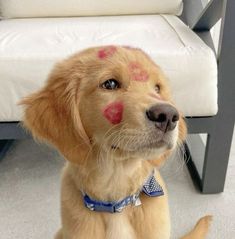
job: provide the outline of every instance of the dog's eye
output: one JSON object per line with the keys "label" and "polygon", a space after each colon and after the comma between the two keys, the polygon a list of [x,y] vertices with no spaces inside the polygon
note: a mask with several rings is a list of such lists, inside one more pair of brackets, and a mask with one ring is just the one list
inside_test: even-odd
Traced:
{"label": "dog's eye", "polygon": [[155,91],[158,93],[160,93],[160,86],[161,85],[157,84],[155,86]]}
{"label": "dog's eye", "polygon": [[101,87],[108,90],[114,90],[120,88],[120,85],[118,81],[114,79],[110,79],[108,80],[103,83],[102,83]]}

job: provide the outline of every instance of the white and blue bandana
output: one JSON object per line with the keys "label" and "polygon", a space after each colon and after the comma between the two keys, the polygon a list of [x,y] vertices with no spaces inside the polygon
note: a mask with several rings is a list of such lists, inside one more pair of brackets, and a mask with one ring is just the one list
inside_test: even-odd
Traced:
{"label": "white and blue bandana", "polygon": [[127,197],[122,200],[112,202],[98,201],[90,198],[87,194],[83,193],[84,203],[87,208],[93,211],[102,212],[107,212],[111,213],[120,212],[127,206],[130,204],[137,206],[141,205],[141,202],[139,196],[141,192],[145,193],[147,196],[152,197],[156,197],[164,195],[163,189],[157,181],[154,176],[154,172],[153,172],[143,185],[142,190],[133,195]]}
{"label": "white and blue bandana", "polygon": [[162,188],[155,178],[153,173],[147,180],[144,184],[142,188],[142,192],[143,192],[147,195],[151,197],[155,197],[163,195],[164,193]]}

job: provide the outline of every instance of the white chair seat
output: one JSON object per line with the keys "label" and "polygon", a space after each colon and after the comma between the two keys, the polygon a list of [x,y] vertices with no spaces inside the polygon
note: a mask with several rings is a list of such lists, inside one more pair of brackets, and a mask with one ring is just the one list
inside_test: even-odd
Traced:
{"label": "white chair seat", "polygon": [[169,79],[171,85],[174,98],[176,103],[185,116],[211,116],[217,114],[217,70],[216,59],[211,49],[185,25],[175,16],[168,15],[141,15],[137,16],[84,17],[68,18],[45,18],[23,19],[13,19],[0,21],[0,117],[0,121],[17,121],[22,119],[22,109],[16,104],[21,98],[36,90],[43,85],[54,63],[70,55],[87,47],[110,44],[127,45],[141,48],[152,57],[155,62],[160,65]]}

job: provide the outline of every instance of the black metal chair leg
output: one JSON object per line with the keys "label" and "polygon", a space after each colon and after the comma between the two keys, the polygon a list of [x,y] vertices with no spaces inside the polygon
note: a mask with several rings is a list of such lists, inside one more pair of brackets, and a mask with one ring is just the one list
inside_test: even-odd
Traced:
{"label": "black metal chair leg", "polygon": [[202,192],[207,194],[212,193],[218,193],[223,192],[228,164],[233,132],[233,126],[234,128],[233,122],[228,123],[227,123],[226,127],[220,126],[221,129],[215,128],[214,132],[210,133],[208,136],[205,154],[202,176]]}
{"label": "black metal chair leg", "polygon": [[10,147],[14,141],[15,140],[0,140],[0,160],[4,157]]}

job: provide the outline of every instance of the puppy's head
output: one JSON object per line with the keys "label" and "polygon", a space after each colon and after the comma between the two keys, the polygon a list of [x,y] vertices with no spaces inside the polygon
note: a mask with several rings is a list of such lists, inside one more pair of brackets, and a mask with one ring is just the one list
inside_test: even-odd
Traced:
{"label": "puppy's head", "polygon": [[180,140],[185,138],[185,123],[172,101],[166,80],[159,67],[141,50],[127,47],[106,46],[88,49],[60,63],[55,67],[43,89],[25,99],[22,103],[26,106],[24,123],[37,138],[45,139],[57,147],[68,160],[77,163],[87,157],[88,151],[94,150],[112,154],[116,161],[131,157],[143,157],[147,159],[151,159],[159,157],[163,154],[172,150]]}

